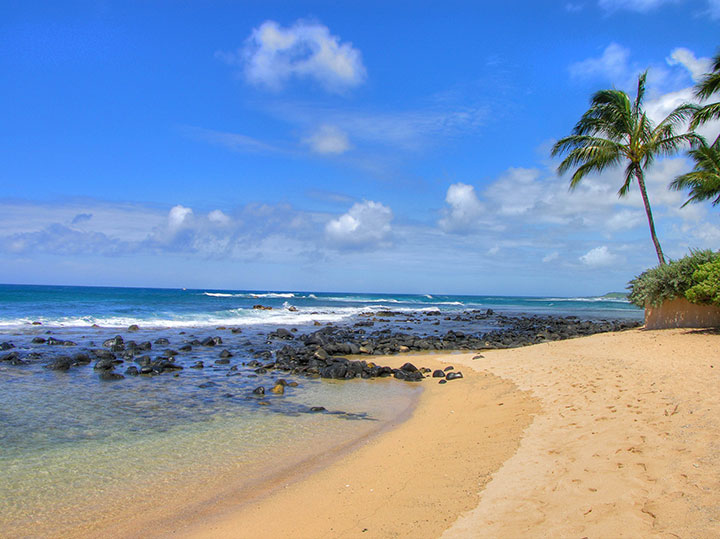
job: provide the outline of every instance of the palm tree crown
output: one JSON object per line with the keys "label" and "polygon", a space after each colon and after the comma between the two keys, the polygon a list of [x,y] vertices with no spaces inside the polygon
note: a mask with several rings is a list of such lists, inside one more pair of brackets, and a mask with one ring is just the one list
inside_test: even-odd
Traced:
{"label": "palm tree crown", "polygon": [[568,154],[558,167],[558,173],[563,174],[574,168],[569,187],[573,190],[588,174],[600,172],[626,162],[622,184],[618,192],[620,198],[627,194],[634,180],[637,182],[645,208],[652,238],[660,264],[664,264],[665,260],[656,232],[645,185],[644,170],[659,156],[668,156],[677,152],[685,145],[696,141],[698,136],[693,133],[676,134],[676,129],[694,112],[691,106],[682,106],[672,112],[656,126],[642,107],[647,71],[639,76],[636,99],[632,102],[625,92],[615,89],[598,91],[592,96],[590,107],[576,124],[571,135],[558,141],[552,149],[552,155]]}
{"label": "palm tree crown", "polygon": [[[703,100],[708,99],[716,93],[720,93],[720,52],[718,52],[713,59],[711,65],[711,72],[707,73],[699,82],[696,86],[695,93],[696,97]],[[712,120],[716,120],[720,119],[720,101],[714,103],[710,103],[702,107],[697,107],[690,125],[692,130],[699,126]],[[720,140],[720,134],[713,145]]]}
{"label": "palm tree crown", "polygon": [[[696,165],[692,171],[677,178],[670,184],[670,189],[679,190],[689,189],[689,197],[683,206],[691,203],[712,200],[714,206],[720,203],[720,134],[712,144],[708,145],[704,139],[698,136],[700,144],[690,151],[689,155]],[[715,94],[720,92],[720,51],[712,60],[711,67],[712,71],[705,75],[697,84],[695,90],[696,97],[700,99],[709,99]],[[720,101],[702,106],[696,105],[688,105],[694,112],[690,126],[691,130],[710,121],[720,119]]]}
{"label": "palm tree crown", "polygon": [[689,199],[682,205],[712,199],[712,206],[720,204],[720,135],[710,147],[703,139],[700,145],[689,152],[690,157],[696,162],[693,171],[678,177],[670,184],[670,188],[677,191],[689,189]]}

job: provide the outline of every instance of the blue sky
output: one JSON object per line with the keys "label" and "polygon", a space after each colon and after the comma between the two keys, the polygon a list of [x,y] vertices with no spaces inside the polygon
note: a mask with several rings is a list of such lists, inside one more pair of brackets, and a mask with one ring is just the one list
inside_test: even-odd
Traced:
{"label": "blue sky", "polygon": [[[594,91],[615,86],[633,94],[638,73],[649,67],[647,109],[658,120],[692,94],[692,87],[720,46],[720,2],[716,0],[592,0],[568,2],[149,2],[3,2],[0,6],[0,70],[4,73],[0,105],[0,282],[217,288],[536,295],[588,295],[623,289],[628,280],[656,262],[639,196],[615,197],[622,180],[617,169],[587,179],[581,188],[569,194],[566,178],[557,178],[549,150],[555,140],[570,133]],[[708,204],[680,208],[684,195],[665,189],[672,178],[692,168],[685,155],[655,162],[647,177],[660,240],[669,257],[681,257],[690,249],[720,247],[719,211]],[[709,125],[704,134],[718,133],[720,126]]]}

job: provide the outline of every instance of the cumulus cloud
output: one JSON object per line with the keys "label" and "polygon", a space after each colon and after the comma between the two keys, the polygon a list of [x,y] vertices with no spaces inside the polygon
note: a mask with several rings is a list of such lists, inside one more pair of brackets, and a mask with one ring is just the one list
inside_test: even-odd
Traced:
{"label": "cumulus cloud", "polygon": [[388,239],[392,230],[391,223],[393,216],[391,209],[381,203],[372,201],[363,201],[352,206],[348,212],[335,219],[330,220],[326,225],[325,229],[326,237],[332,245],[339,247],[360,247],[380,244]]}
{"label": "cumulus cloud", "polygon": [[168,218],[168,229],[171,231],[175,231],[180,230],[183,226],[187,226],[193,217],[193,212],[191,208],[188,208],[181,205],[176,205],[169,211]]}
{"label": "cumulus cloud", "polygon": [[592,57],[570,64],[569,71],[572,78],[580,80],[600,80],[633,94],[637,87],[637,79],[639,74],[647,70],[647,82],[648,96],[675,91],[688,86],[690,82],[696,81],[710,65],[710,58],[696,58],[695,54],[688,49],[680,48],[673,49],[665,61],[652,63],[631,61],[631,50],[615,42],[611,42],[599,57]]}
{"label": "cumulus cloud", "polygon": [[302,140],[309,146],[313,152],[320,154],[342,154],[350,149],[350,145],[347,134],[335,126],[326,124],[321,126],[311,135]]}
{"label": "cumulus cloud", "polygon": [[440,227],[446,231],[451,232],[465,232],[477,228],[481,217],[485,215],[486,211],[485,207],[479,200],[474,187],[470,185],[462,183],[457,183],[449,186],[445,200],[448,206],[444,212],[444,216],[439,222]]}
{"label": "cumulus cloud", "polygon": [[223,226],[229,225],[231,221],[230,217],[220,210],[212,210],[208,215],[208,220],[212,223]]}
{"label": "cumulus cloud", "polygon": [[609,266],[617,261],[618,257],[610,252],[607,246],[601,246],[590,250],[579,258],[582,263],[592,268]]}
{"label": "cumulus cloud", "polygon": [[628,49],[612,41],[605,49],[600,57],[594,58],[589,58],[572,64],[569,69],[572,77],[579,78],[607,78],[613,80],[625,80],[627,77],[630,53]]}
{"label": "cumulus cloud", "polygon": [[347,42],[341,42],[339,37],[332,35],[327,27],[319,23],[300,20],[289,27],[282,27],[277,22],[269,20],[253,30],[244,47],[235,53],[218,53],[217,56],[231,64],[243,66],[245,79],[252,84],[279,91],[291,78],[312,79],[331,92],[340,92],[359,85],[366,79],[366,70],[363,64],[360,51]]}
{"label": "cumulus cloud", "polygon": [[690,73],[693,81],[698,82],[704,75],[710,71],[712,63],[710,58],[696,58],[695,54],[690,50],[686,48],[676,48],[671,51],[670,55],[666,60],[668,64],[672,66],[677,65],[683,65]]}

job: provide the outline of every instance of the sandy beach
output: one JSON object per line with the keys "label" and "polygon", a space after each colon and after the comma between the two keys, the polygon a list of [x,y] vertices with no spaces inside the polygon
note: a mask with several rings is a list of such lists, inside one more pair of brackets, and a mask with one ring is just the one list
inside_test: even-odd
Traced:
{"label": "sandy beach", "polygon": [[426,389],[413,416],[398,427],[369,440],[304,479],[291,478],[254,500],[207,507],[172,526],[143,531],[143,535],[191,537],[450,537],[720,537],[720,445],[720,334],[697,330],[634,330],[506,350],[483,351],[480,357],[473,353],[383,358],[384,362],[400,365],[404,360],[432,368],[452,365],[466,377],[440,385],[433,379],[424,380]]}

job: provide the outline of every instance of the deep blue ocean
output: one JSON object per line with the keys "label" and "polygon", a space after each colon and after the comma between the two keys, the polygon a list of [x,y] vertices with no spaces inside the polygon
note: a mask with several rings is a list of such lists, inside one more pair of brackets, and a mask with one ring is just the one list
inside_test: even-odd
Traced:
{"label": "deep blue ocean", "polygon": [[[422,335],[443,334],[451,329],[473,334],[494,329],[492,317],[480,322],[456,315],[466,311],[491,309],[500,314],[547,314],[593,319],[642,319],[642,311],[621,298],[574,298],[330,293],[291,291],[255,291],[0,285],[0,347],[0,396],[0,537],[101,536],[122,525],[129,512],[161,520],[174,512],[193,512],[193,505],[227,490],[228,497],[301,466],[305,458],[316,457],[370,434],[409,413],[425,382],[415,384],[389,379],[323,380],[272,372],[260,375],[250,363],[261,351],[284,345],[268,340],[268,333],[282,327],[301,335],[328,324],[351,325],[379,311],[396,311],[400,315],[374,318],[374,330],[409,331]],[[91,364],[58,371],[45,368],[56,358],[94,351],[116,335],[152,346],[143,353],[154,359],[191,342],[218,336],[218,346],[193,346],[174,360],[185,368],[179,372],[150,376],[128,376],[116,381],[103,381]],[[282,395],[254,396],[256,386],[270,387],[279,376],[294,384]],[[440,311],[444,316],[411,316],[421,311]],[[121,374],[135,358],[127,358],[116,370]],[[229,362],[219,363],[222,351],[232,352]],[[190,368],[196,361],[204,361],[205,369]],[[308,413],[319,405],[327,412]],[[12,363],[9,353],[23,361]],[[69,344],[50,344],[52,338]]]}
{"label": "deep blue ocean", "polygon": [[[282,325],[300,325],[315,321],[326,322],[350,321],[360,313],[382,310],[412,311],[431,310],[452,313],[475,309],[492,309],[500,313],[515,314],[551,314],[561,316],[571,315],[591,319],[642,319],[642,310],[622,299],[599,297],[532,297],[510,296],[372,294],[275,291],[194,290],[176,289],[55,286],[0,285],[0,327],[20,329],[35,321],[51,327],[84,327],[93,326],[124,328],[134,324],[144,327],[164,328],[230,326]],[[270,306],[272,310],[252,309],[256,305]],[[298,311],[291,312],[288,307],[294,307]]]}

